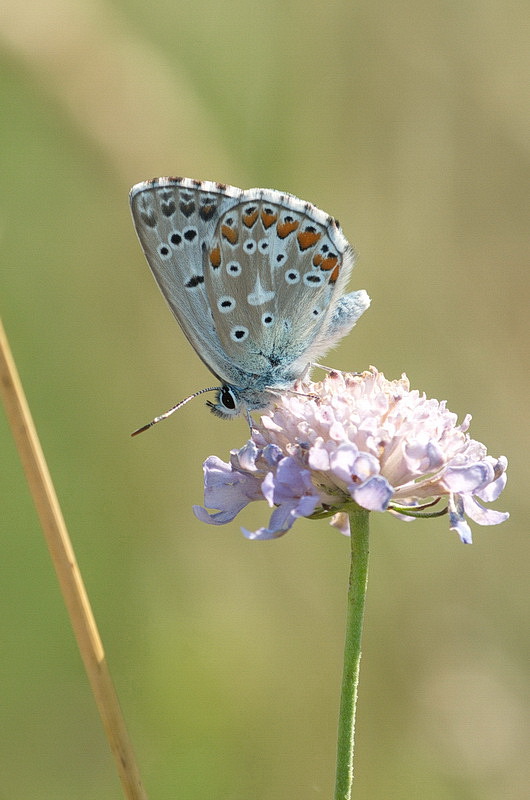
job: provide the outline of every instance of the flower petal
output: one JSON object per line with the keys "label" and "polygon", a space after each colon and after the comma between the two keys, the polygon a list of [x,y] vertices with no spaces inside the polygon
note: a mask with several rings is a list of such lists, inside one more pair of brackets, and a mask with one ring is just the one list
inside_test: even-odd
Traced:
{"label": "flower petal", "polygon": [[467,522],[464,518],[464,510],[462,498],[457,495],[450,495],[448,504],[450,525],[450,530],[456,531],[459,535],[462,542],[466,544],[472,544],[472,537],[471,530]]}
{"label": "flower petal", "polygon": [[330,469],[330,459],[328,451],[323,445],[321,439],[309,450],[308,463],[309,467],[313,470],[325,472]]}
{"label": "flower petal", "polygon": [[509,518],[509,513],[497,511],[493,509],[485,509],[474,497],[467,495],[462,496],[465,513],[476,523],[484,526],[500,524]]}
{"label": "flower petal", "polygon": [[385,511],[393,494],[393,489],[388,482],[383,476],[377,475],[370,478],[363,484],[360,487],[350,486],[350,493],[353,499],[362,507],[371,511]]}
{"label": "flower petal", "polygon": [[496,462],[494,466],[494,473],[499,475],[495,480],[488,484],[482,489],[476,492],[476,495],[485,502],[491,502],[496,500],[505,487],[507,480],[507,476],[505,472],[507,465],[507,459],[502,455]]}
{"label": "flower petal", "polygon": [[235,450],[231,451],[231,461],[232,465],[242,470],[250,472],[256,471],[256,461],[259,451],[255,443],[250,439],[239,451]]}
{"label": "flower petal", "polygon": [[215,513],[211,514],[205,509],[199,506],[193,506],[195,516],[202,521],[217,525],[229,522],[250,502],[261,498],[261,480],[253,475],[235,470],[231,466],[215,456],[211,456],[204,462],[204,478],[205,482],[204,495],[205,507],[219,510]]}
{"label": "flower petal", "polygon": [[299,514],[296,513],[296,501],[284,503],[274,510],[270,519],[268,528],[261,528],[253,532],[243,529],[244,535],[250,539],[266,539],[277,538],[285,533],[291,528]]}
{"label": "flower petal", "polygon": [[451,492],[464,493],[472,493],[492,481],[494,473],[491,465],[484,461],[465,465],[450,466],[445,471],[440,482]]}
{"label": "flower petal", "polygon": [[192,508],[194,515],[201,521],[209,524],[218,525],[222,525],[232,521],[239,512],[244,506],[238,508],[234,507],[229,511],[219,511],[210,514],[206,509],[198,505],[193,505]]}

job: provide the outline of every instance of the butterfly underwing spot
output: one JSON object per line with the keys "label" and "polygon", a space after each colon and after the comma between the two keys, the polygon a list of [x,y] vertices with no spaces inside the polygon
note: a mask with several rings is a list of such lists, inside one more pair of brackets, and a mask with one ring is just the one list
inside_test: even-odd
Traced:
{"label": "butterfly underwing spot", "polygon": [[195,212],[196,206],[195,202],[191,193],[183,193],[180,197],[179,208],[182,214],[187,218],[188,218]]}
{"label": "butterfly underwing spot", "polygon": [[184,229],[183,234],[184,239],[189,242],[191,242],[197,237],[198,233],[197,228],[193,227],[189,227],[189,228]]}
{"label": "butterfly underwing spot", "polygon": [[304,229],[297,234],[298,245],[301,251],[304,251],[311,247],[314,247],[316,243],[321,239],[321,235],[313,225],[307,225]]}
{"label": "butterfly underwing spot", "polygon": [[203,283],[204,283],[204,276],[199,274],[200,275],[195,275],[190,278],[185,284],[186,289],[187,288],[194,288]]}
{"label": "butterfly underwing spot", "polygon": [[231,224],[225,224],[221,226],[221,234],[224,239],[230,244],[234,246],[238,243],[239,238],[239,234],[236,228],[232,227],[231,228]]}
{"label": "butterfly underwing spot", "polygon": [[158,252],[161,258],[165,260],[171,257],[171,250],[170,248],[167,244],[164,243],[160,244],[158,248]]}
{"label": "butterfly underwing spot", "polygon": [[179,247],[182,243],[182,234],[178,231],[174,231],[169,234],[169,235],[168,239],[171,245],[175,247]]}
{"label": "butterfly underwing spot", "polygon": [[260,252],[264,253],[268,251],[270,243],[267,239],[261,239],[258,243],[258,248]]}
{"label": "butterfly underwing spot", "polygon": [[314,268],[330,273],[329,280],[329,284],[333,284],[338,280],[340,269],[340,264],[338,255],[330,251],[327,245],[323,245],[320,252],[313,257],[312,262]]}
{"label": "butterfly underwing spot", "polygon": [[155,228],[157,225],[157,218],[153,207],[148,196],[144,195],[140,197],[138,204],[138,213],[141,220],[148,228]]}
{"label": "butterfly underwing spot", "polygon": [[309,272],[311,273],[306,273],[303,277],[303,281],[305,285],[314,287],[319,286],[323,284],[324,280],[323,276],[319,274],[315,274],[314,272]]}
{"label": "butterfly underwing spot", "polygon": [[247,338],[249,334],[249,330],[244,326],[236,326],[231,329],[230,334],[230,338],[235,342],[243,342]]}
{"label": "butterfly underwing spot", "polygon": [[221,264],[221,252],[219,246],[213,248],[210,252],[209,257],[210,263],[213,269],[218,269]]}
{"label": "butterfly underwing spot", "polygon": [[226,269],[227,274],[233,277],[237,277],[241,275],[242,269],[242,265],[237,261],[232,261],[227,264]]}
{"label": "butterfly underwing spot", "polygon": [[334,254],[330,254],[323,258],[319,265],[321,270],[328,271],[333,270],[337,266],[338,262],[338,257]]}
{"label": "butterfly underwing spot", "polygon": [[329,283],[332,284],[336,283],[337,280],[339,276],[340,268],[338,264],[333,269],[330,276]]}
{"label": "butterfly underwing spot", "polygon": [[216,211],[217,206],[216,205],[215,200],[209,198],[205,198],[201,203],[199,207],[199,216],[203,221],[207,222],[212,219]]}
{"label": "butterfly underwing spot", "polygon": [[247,295],[247,302],[252,306],[258,306],[267,303],[275,297],[275,292],[271,290],[267,290],[262,286],[259,274],[258,273],[254,286],[253,291]]}
{"label": "butterfly underwing spot", "polygon": [[285,279],[288,284],[297,284],[300,280],[300,274],[298,270],[292,269],[288,269],[285,274]]}
{"label": "butterfly underwing spot", "polygon": [[245,226],[249,229],[253,227],[256,222],[258,218],[259,211],[257,206],[250,206],[245,208],[242,214],[242,219]]}
{"label": "butterfly underwing spot", "polygon": [[280,239],[284,239],[297,229],[299,226],[299,221],[295,219],[291,216],[287,214],[282,221],[277,223],[277,233]]}
{"label": "butterfly underwing spot", "polygon": [[261,321],[263,326],[268,327],[272,326],[275,320],[274,316],[271,312],[267,311],[262,314]]}
{"label": "butterfly underwing spot", "polygon": [[261,213],[261,217],[262,223],[265,229],[270,228],[278,218],[278,214],[273,209],[269,207],[265,207]]}
{"label": "butterfly underwing spot", "polygon": [[159,193],[160,201],[160,206],[162,213],[165,217],[171,217],[175,213],[176,209],[176,205],[175,201],[171,192],[167,190],[164,190]]}
{"label": "butterfly underwing spot", "polygon": [[220,312],[224,314],[232,311],[236,306],[236,302],[234,297],[226,295],[220,297],[217,301],[217,306]]}
{"label": "butterfly underwing spot", "polygon": [[249,239],[244,243],[243,247],[244,251],[248,254],[253,254],[255,251],[256,253],[257,245],[256,241]]}

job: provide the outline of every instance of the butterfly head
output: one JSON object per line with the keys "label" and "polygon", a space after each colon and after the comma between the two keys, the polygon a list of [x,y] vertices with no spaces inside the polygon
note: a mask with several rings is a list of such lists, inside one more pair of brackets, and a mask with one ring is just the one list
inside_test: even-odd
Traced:
{"label": "butterfly head", "polygon": [[251,387],[237,387],[233,385],[229,385],[225,383],[217,390],[216,398],[214,402],[207,401],[207,405],[214,414],[219,417],[225,419],[230,419],[240,415],[245,415],[248,420],[250,411],[259,411],[268,408],[274,401],[274,396],[278,393],[273,389],[266,386],[257,388]]}

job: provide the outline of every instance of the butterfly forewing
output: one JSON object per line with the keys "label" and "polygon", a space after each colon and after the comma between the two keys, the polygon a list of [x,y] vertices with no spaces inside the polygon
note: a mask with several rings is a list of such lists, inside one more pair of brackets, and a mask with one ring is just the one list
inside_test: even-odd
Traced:
{"label": "butterfly forewing", "polygon": [[136,230],[149,265],[164,296],[193,347],[212,372],[223,380],[231,380],[233,376],[230,360],[222,352],[215,329],[204,282],[203,261],[220,215],[231,204],[237,203],[240,190],[208,182],[166,178],[143,182],[133,187],[130,194],[131,209]]}

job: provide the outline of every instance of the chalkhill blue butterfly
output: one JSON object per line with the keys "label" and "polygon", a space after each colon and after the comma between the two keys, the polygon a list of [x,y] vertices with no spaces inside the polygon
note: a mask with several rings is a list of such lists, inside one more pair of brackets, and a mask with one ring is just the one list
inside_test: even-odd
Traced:
{"label": "chalkhill blue butterfly", "polygon": [[150,268],[166,300],[194,350],[222,385],[200,390],[138,430],[136,435],[167,416],[200,393],[217,391],[216,401],[208,404],[213,412],[226,419],[244,412],[251,425],[250,411],[268,408],[279,393],[292,388],[295,382],[306,374],[310,365],[349,332],[371,301],[364,290],[343,294],[354,263],[354,253],[336,220],[318,208],[288,193],[258,188],[243,190],[219,183],[181,178],[162,177],[134,185],[129,195],[135,228]]}

